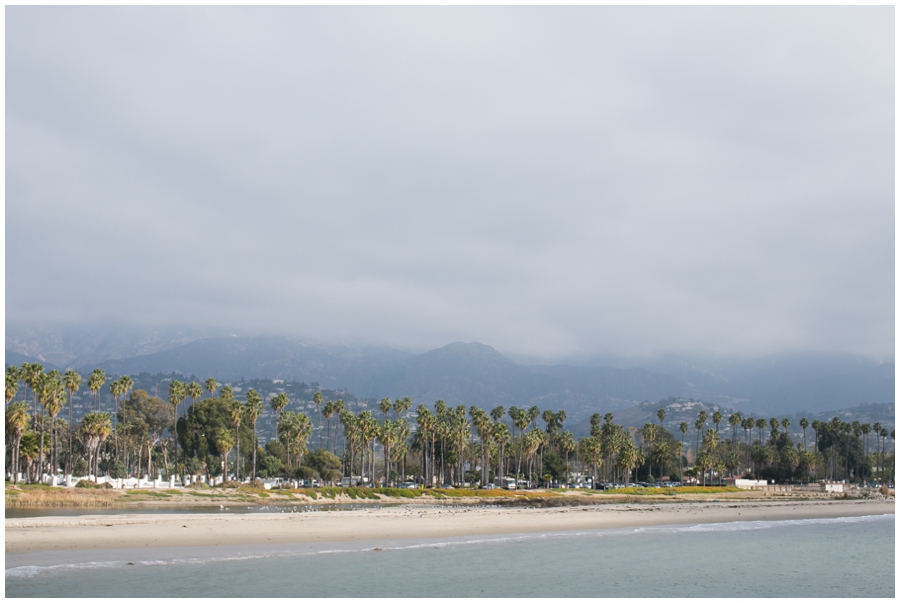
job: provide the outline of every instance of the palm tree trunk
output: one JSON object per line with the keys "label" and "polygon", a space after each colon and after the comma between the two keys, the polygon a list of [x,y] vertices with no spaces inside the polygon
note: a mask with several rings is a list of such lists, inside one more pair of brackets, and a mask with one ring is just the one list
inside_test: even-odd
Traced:
{"label": "palm tree trunk", "polygon": [[253,425],[254,435],[253,463],[253,480],[256,480],[257,474],[257,459],[258,439],[255,421]]}
{"label": "palm tree trunk", "polygon": [[38,483],[42,483],[42,477],[44,470],[44,443],[45,427],[44,414],[42,411],[40,418],[41,426],[40,424],[41,432],[39,458]]}

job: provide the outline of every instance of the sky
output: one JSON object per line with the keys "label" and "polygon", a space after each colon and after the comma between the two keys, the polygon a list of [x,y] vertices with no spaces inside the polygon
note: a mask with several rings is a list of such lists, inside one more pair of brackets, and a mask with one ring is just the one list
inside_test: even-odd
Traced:
{"label": "sky", "polygon": [[183,325],[311,338],[334,343],[428,349],[456,341],[478,341],[511,353],[544,356],[599,353],[646,354],[680,350],[727,355],[836,350],[884,358],[894,351],[894,7],[39,7],[7,6],[6,11],[6,325]]}

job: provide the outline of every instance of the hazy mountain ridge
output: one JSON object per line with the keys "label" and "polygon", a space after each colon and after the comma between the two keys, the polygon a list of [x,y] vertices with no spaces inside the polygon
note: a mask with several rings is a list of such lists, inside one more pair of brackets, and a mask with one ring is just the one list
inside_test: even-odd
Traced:
{"label": "hazy mountain ridge", "polygon": [[[214,376],[221,380],[276,379],[317,382],[324,387],[342,389],[364,398],[411,396],[416,403],[444,399],[447,404],[485,407],[518,405],[567,410],[571,418],[580,420],[595,412],[620,411],[644,402],[674,398],[702,400],[708,405],[764,415],[791,416],[801,411],[811,416],[866,404],[894,404],[893,365],[847,355],[790,356],[749,359],[712,359],[708,366],[695,358],[670,356],[646,360],[646,367],[629,366],[634,360],[618,360],[618,367],[582,365],[517,364],[488,345],[457,342],[419,355],[390,349],[311,345],[281,337],[234,337],[203,338],[149,354],[77,364],[56,364],[88,372],[99,366],[112,375],[150,373]],[[8,364],[20,363],[18,352],[8,347]],[[98,348],[81,358],[115,347],[100,343]]]}

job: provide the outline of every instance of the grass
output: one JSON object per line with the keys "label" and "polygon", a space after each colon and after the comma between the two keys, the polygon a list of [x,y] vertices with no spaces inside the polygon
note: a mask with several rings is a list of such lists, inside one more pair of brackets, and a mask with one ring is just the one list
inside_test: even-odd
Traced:
{"label": "grass", "polygon": [[171,496],[170,491],[166,491],[158,492],[160,491],[142,490],[131,490],[125,492],[124,495],[126,497],[135,497],[146,496],[156,498],[168,499],[172,497]]}
{"label": "grass", "polygon": [[8,486],[5,490],[5,507],[16,508],[83,508],[114,507],[122,494],[111,490],[89,489],[54,488],[44,485],[35,484],[31,485],[23,485],[18,488]]}

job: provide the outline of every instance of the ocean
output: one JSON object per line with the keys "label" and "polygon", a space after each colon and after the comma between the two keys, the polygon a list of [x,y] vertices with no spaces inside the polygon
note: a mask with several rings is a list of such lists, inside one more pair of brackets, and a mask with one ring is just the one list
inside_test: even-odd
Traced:
{"label": "ocean", "polygon": [[742,522],[497,536],[287,546],[195,547],[6,555],[6,597],[23,597],[447,597],[895,597],[894,514],[848,518]]}

